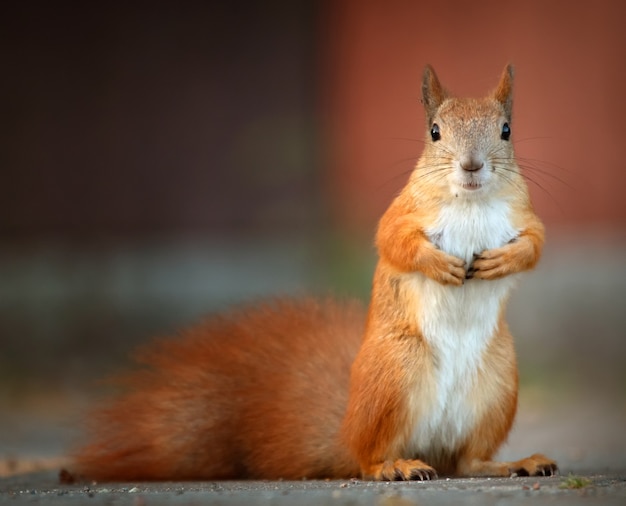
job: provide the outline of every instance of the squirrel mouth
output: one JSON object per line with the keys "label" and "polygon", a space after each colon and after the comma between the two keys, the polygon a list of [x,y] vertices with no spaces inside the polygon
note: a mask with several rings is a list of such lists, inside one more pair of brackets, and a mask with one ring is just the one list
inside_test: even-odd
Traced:
{"label": "squirrel mouth", "polygon": [[482,184],[477,181],[467,181],[462,183],[462,188],[466,190],[470,190],[471,191],[479,189],[482,187]]}

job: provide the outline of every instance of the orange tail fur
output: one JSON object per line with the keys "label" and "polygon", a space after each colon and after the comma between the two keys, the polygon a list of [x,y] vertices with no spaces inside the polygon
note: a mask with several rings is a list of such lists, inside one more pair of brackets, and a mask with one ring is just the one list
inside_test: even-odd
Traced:
{"label": "orange tail fur", "polygon": [[95,480],[169,480],[259,478],[341,477],[358,475],[359,467],[338,439],[347,401],[350,367],[362,339],[364,315],[358,303],[305,300],[296,302],[277,300],[257,307],[240,310],[208,321],[183,333],[180,339],[159,342],[140,351],[136,357],[142,369],[117,379],[126,393],[91,415],[88,424],[89,445],[74,453],[76,475]]}

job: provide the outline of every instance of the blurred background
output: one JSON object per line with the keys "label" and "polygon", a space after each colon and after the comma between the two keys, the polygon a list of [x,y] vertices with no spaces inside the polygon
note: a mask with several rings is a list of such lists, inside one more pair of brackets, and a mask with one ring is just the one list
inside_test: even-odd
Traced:
{"label": "blurred background", "polygon": [[444,85],[459,95],[482,95],[495,86],[504,64],[512,62],[516,69],[513,139],[537,210],[547,226],[547,246],[539,268],[524,278],[510,303],[509,318],[520,356],[522,391],[519,423],[504,454],[548,449],[569,469],[626,468],[626,264],[626,166],[623,153],[626,110],[626,4],[618,0],[560,3],[533,0],[519,3],[442,1],[434,3],[394,0],[270,0],[243,2],[15,2],[3,8],[0,33],[0,473],[20,471],[63,453],[76,430],[72,425],[98,389],[97,379],[124,365],[130,349],[156,335],[163,337],[233,304],[278,294],[331,293],[367,300],[376,257],[372,242],[377,220],[406,180],[421,150],[425,121],[419,100],[421,73],[426,62],[434,65]]}

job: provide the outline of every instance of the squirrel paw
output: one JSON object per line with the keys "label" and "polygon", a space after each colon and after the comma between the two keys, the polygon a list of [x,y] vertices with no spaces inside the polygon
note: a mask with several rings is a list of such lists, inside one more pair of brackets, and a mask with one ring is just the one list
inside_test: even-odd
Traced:
{"label": "squirrel paw", "polygon": [[447,254],[440,250],[433,249],[431,259],[427,267],[422,269],[425,275],[444,285],[448,285],[461,286],[466,278],[465,261],[457,257]]}
{"label": "squirrel paw", "polygon": [[527,237],[519,237],[514,239],[504,246],[497,248],[486,250],[474,255],[474,259],[467,272],[466,279],[470,279],[474,278],[479,279],[490,280],[497,279],[529,269],[535,264],[538,258],[537,250],[532,240]]}
{"label": "squirrel paw", "polygon": [[437,478],[437,474],[434,468],[431,467],[419,460],[409,460],[399,459],[395,461],[389,460],[374,466],[368,475],[372,476],[374,480],[381,481],[406,481],[410,480],[427,481]]}
{"label": "squirrel paw", "polygon": [[510,477],[529,476],[554,476],[558,471],[558,467],[556,462],[541,454],[534,454],[529,457],[516,462],[511,463],[509,466]]}
{"label": "squirrel paw", "polygon": [[516,264],[515,259],[508,248],[504,247],[485,251],[479,254],[474,255],[474,260],[466,274],[466,279],[479,279],[490,280],[497,279],[521,270]]}

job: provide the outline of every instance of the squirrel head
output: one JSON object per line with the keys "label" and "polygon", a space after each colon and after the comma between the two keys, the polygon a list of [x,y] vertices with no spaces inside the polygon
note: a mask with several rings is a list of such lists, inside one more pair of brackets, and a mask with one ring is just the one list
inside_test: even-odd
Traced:
{"label": "squirrel head", "polygon": [[416,170],[420,175],[420,185],[424,185],[428,191],[437,190],[468,198],[490,195],[513,184],[519,171],[514,156],[511,140],[511,126],[513,69],[511,65],[506,66],[494,91],[484,98],[458,98],[451,95],[441,84],[433,68],[428,64],[424,71],[422,83],[422,101],[426,112],[427,130],[425,148]]}

